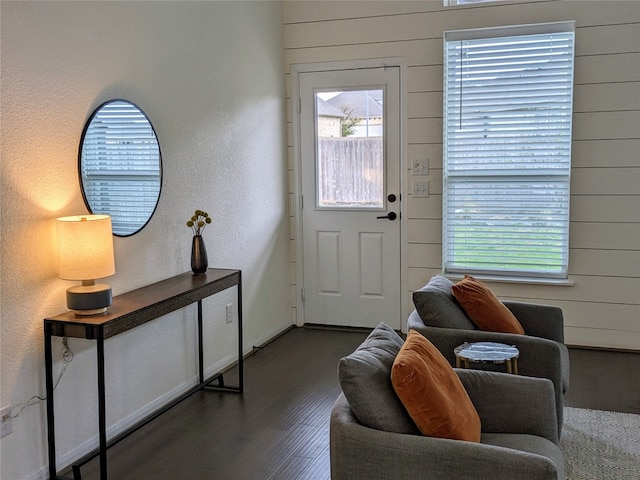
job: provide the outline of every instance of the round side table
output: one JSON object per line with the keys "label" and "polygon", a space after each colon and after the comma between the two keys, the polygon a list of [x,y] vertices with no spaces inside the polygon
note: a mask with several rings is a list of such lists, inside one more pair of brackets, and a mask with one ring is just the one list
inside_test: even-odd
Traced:
{"label": "round side table", "polygon": [[470,363],[477,363],[506,364],[507,373],[518,374],[518,367],[517,362],[519,355],[519,350],[514,346],[499,343],[489,342],[477,342],[473,343],[465,343],[455,348],[456,368],[470,368]]}

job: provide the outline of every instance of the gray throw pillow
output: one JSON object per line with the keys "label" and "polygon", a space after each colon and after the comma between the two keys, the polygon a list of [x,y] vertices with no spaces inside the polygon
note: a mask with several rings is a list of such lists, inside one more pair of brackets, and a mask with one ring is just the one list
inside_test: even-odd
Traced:
{"label": "gray throw pillow", "polygon": [[446,278],[440,275],[434,275],[428,283],[428,284],[413,293],[413,299],[416,310],[426,326],[430,326],[447,328],[470,329],[477,329],[476,325],[470,319],[452,294],[452,290],[453,282]]}
{"label": "gray throw pillow", "polygon": [[351,354],[341,359],[338,366],[338,376],[343,391],[355,416],[362,425],[379,430],[398,433],[415,434],[420,433],[396,394],[391,381],[391,369],[394,361],[404,341],[392,328],[382,322],[374,329],[363,343]]}

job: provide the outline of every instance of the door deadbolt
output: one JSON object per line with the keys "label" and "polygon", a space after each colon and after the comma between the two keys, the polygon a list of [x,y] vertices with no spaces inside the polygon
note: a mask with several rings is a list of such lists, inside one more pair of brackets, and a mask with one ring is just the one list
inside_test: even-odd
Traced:
{"label": "door deadbolt", "polygon": [[387,198],[390,203],[391,203],[395,202],[397,198],[395,194],[389,194]]}

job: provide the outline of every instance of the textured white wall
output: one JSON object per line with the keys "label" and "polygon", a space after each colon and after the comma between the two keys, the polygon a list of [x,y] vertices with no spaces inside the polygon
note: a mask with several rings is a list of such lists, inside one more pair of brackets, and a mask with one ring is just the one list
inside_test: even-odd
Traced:
{"label": "textured white wall", "polygon": [[[116,274],[108,279],[116,295],[188,270],[191,235],[184,223],[196,207],[210,212],[214,222],[204,233],[211,266],[243,269],[245,349],[261,342],[290,325],[288,262],[288,239],[283,62],[281,4],[275,2],[1,2],[2,117],[1,262],[1,380],[0,407],[20,402],[44,391],[42,318],[65,310],[64,291],[70,284],[57,278],[55,217],[86,212],[77,181],[77,152],[83,125],[94,108],[107,99],[119,97],[135,102],[148,114],[157,132],[163,156],[164,178],[159,206],[152,220],[140,233],[128,238],[115,238]],[[121,425],[146,406],[194,378],[196,357],[193,321],[196,307],[190,307],[107,341],[108,426]],[[64,460],[88,448],[96,437],[95,346],[91,341],[69,340],[75,355],[55,393],[58,455]],[[8,479],[44,478],[46,462],[46,419],[44,402],[26,409],[13,423],[13,433],[1,440],[0,477]],[[205,302],[206,328],[211,335],[205,358],[207,366],[225,362],[234,355],[235,322],[229,328],[224,321],[224,304],[236,301],[232,290]],[[55,373],[61,368],[59,340],[54,341]]]}

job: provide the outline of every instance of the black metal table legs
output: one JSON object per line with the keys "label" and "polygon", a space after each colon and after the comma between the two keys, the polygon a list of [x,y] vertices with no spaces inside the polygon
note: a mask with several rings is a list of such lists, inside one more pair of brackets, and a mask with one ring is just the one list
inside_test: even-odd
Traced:
{"label": "black metal table legs", "polygon": [[105,377],[104,346],[104,335],[101,328],[98,333],[97,344],[97,365],[98,387],[98,410],[99,432],[99,445],[100,467],[100,480],[107,480],[107,446],[106,423],[106,400]]}
{"label": "black metal table legs", "polygon": [[[74,463],[72,469],[74,480],[81,480],[81,467],[95,457],[99,456],[100,480],[108,480],[107,449],[117,443],[153,420],[197,391],[207,389],[238,393],[243,393],[243,331],[241,275],[239,271],[231,274],[237,276],[237,283],[222,285],[215,293],[234,285],[237,287],[238,317],[238,386],[225,386],[222,372],[208,379],[204,379],[203,313],[201,300],[197,300],[198,370],[198,384],[133,426],[107,441],[105,366],[105,334],[104,325],[94,325],[79,337],[96,340],[97,350],[98,421],[99,447]],[[58,325],[45,320],[45,343],[44,347],[45,361],[48,456],[49,480],[66,480],[57,476],[55,440],[54,389],[52,349],[52,336],[66,336],[66,331]],[[217,380],[217,385],[212,384]]]}
{"label": "black metal table legs", "polygon": [[[227,391],[227,392],[242,393],[244,384],[243,377],[243,346],[242,337],[243,333],[242,310],[242,302],[241,281],[238,282],[237,289],[238,315],[238,360],[237,364],[238,370],[238,386],[227,386],[224,382],[224,374],[221,373],[207,380],[204,379],[203,362],[203,347],[202,340],[203,336],[202,327],[202,308],[200,300],[198,303],[198,330],[199,352],[199,370],[200,388],[208,390]],[[217,385],[212,384],[217,380]]]}
{"label": "black metal table legs", "polygon": [[[100,480],[107,480],[108,476],[107,469],[107,450],[110,446],[107,441],[106,428],[106,397],[105,374],[104,345],[103,333],[101,329],[98,331],[97,346],[98,403],[99,438]],[[203,317],[202,300],[198,300],[197,305],[198,352],[199,384],[196,390],[204,388],[240,393],[242,392],[243,378],[242,329],[241,313],[239,315],[239,358],[238,362],[239,374],[239,386],[225,386],[222,373],[205,382],[204,375]],[[179,402],[173,402],[152,417],[133,428],[113,442],[119,441],[143,426]],[[74,480],[81,480],[80,465],[73,465]],[[217,379],[220,386],[210,385]],[[239,309],[241,308],[239,291]],[[194,392],[188,392],[189,395]]]}

